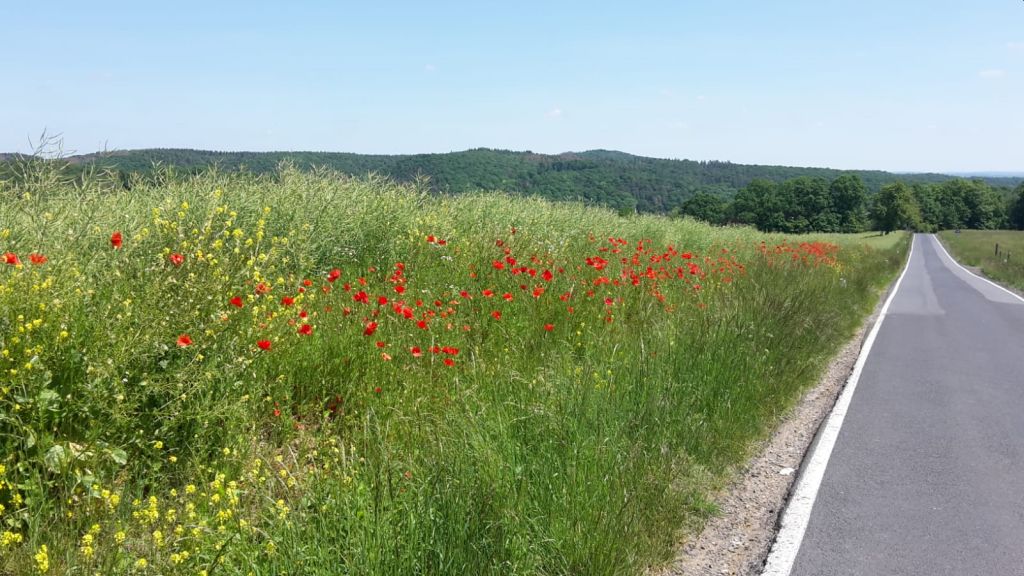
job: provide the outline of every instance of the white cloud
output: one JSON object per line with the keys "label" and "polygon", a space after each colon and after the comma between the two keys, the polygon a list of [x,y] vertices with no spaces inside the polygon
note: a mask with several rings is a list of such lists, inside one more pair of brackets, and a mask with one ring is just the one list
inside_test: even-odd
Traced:
{"label": "white cloud", "polygon": [[546,113],[546,117],[555,119],[563,117],[563,112],[561,108],[556,107]]}
{"label": "white cloud", "polygon": [[697,101],[704,101],[706,100],[706,96],[704,95],[698,95],[696,98]]}
{"label": "white cloud", "polygon": [[429,63],[424,66],[424,71],[429,73],[434,72],[438,69],[437,68],[434,64]]}
{"label": "white cloud", "polygon": [[985,69],[978,72],[979,77],[986,79],[998,79],[1003,78],[1006,74],[1005,70],[1001,69]]}

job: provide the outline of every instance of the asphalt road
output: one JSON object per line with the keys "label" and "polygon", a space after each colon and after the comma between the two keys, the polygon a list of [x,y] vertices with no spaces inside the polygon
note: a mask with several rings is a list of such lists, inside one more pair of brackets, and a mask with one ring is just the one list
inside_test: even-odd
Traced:
{"label": "asphalt road", "polygon": [[942,251],[935,236],[917,234],[912,257],[867,360],[827,466],[791,574],[795,576],[853,575],[864,576],[907,575],[1024,575],[1024,302],[957,268]]}

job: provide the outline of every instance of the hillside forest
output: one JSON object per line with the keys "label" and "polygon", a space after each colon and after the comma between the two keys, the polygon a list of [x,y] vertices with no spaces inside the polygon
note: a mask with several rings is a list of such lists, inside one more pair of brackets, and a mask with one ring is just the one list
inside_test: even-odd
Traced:
{"label": "hillside forest", "polygon": [[[183,149],[148,149],[74,156],[54,161],[64,180],[79,180],[90,174],[107,174],[128,189],[144,180],[186,178],[211,171],[245,172],[272,177],[283,162],[303,170],[330,170],[360,177],[373,172],[399,182],[418,182],[434,193],[463,193],[498,190],[513,194],[571,201],[612,208],[621,214],[648,213],[688,216],[716,225],[752,225],[763,231],[790,233],[909,229],[927,231],[946,229],[1024,229],[1024,179],[1008,177],[964,179],[941,174],[901,174],[877,171],[790,167],[650,158],[603,150],[553,155],[485,149],[439,154],[390,155],[314,152],[219,152]],[[0,183],[19,180],[21,174],[40,172],[26,167],[39,157],[4,155],[0,159]]]}

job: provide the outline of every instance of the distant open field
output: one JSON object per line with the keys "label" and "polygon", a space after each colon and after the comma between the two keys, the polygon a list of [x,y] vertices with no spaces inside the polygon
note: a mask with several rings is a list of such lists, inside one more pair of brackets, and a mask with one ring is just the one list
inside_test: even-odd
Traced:
{"label": "distant open field", "polygon": [[[938,235],[954,256],[963,264],[980,268],[986,276],[1020,290],[1024,290],[1024,231],[997,231],[963,230],[958,234],[945,230]],[[996,254],[996,244],[1000,249]]]}
{"label": "distant open field", "polygon": [[827,360],[855,330],[904,262],[907,235],[788,237],[651,216],[620,217],[608,210],[493,194],[438,198],[412,185],[285,169],[271,176],[215,175],[139,183],[129,191],[98,178],[70,187],[46,174],[0,191],[0,516],[0,574],[634,574],[669,557],[680,530],[695,530],[714,509],[708,496],[819,375]]}

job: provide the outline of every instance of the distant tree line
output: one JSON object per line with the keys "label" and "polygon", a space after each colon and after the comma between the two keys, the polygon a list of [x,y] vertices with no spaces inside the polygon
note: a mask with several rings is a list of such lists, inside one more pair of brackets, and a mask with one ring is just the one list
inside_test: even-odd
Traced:
{"label": "distant tree line", "polygon": [[1024,182],[1014,189],[991,186],[981,179],[969,180],[956,178],[936,183],[898,181],[883,185],[877,193],[871,193],[857,174],[844,174],[830,181],[823,178],[803,176],[776,183],[758,178],[739,190],[731,200],[707,193],[699,193],[685,201],[675,214],[690,216],[713,224],[751,224],[764,231],[791,233],[822,232],[858,232],[870,229],[889,231],[900,229],[931,231],[946,229],[994,229],[1007,228],[1024,229]]}
{"label": "distant tree line", "polygon": [[[441,154],[387,155],[317,152],[222,152],[182,149],[147,149],[75,156],[61,161],[68,178],[79,178],[88,173],[107,173],[129,188],[138,178],[165,177],[168,169],[182,177],[213,169],[273,175],[283,161],[302,169],[325,168],[360,177],[372,172],[404,182],[427,177],[430,189],[440,194],[495,190],[607,206],[624,214],[638,212],[689,215],[715,224],[752,224],[763,230],[796,233],[816,231],[854,232],[872,228],[898,229],[981,228],[1019,225],[1024,209],[1011,188],[1024,182],[1021,178],[958,179],[939,174],[897,174],[881,171],[842,171],[831,169],[736,164],[725,162],[657,159],[604,150],[552,155],[489,149],[478,149]],[[0,181],[19,179],[18,155],[0,155]]]}

